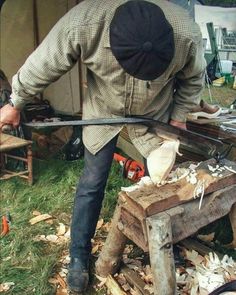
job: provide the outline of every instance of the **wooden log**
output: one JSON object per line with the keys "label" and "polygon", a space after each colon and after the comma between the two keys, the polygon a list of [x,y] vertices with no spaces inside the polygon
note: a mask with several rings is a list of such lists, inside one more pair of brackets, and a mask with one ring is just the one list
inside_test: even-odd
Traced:
{"label": "wooden log", "polygon": [[169,215],[165,213],[161,213],[147,218],[147,228],[149,239],[149,248],[151,267],[153,276],[154,290],[154,295],[172,295],[176,294],[176,283],[175,268],[173,251],[172,242],[172,237],[171,220]]}
{"label": "wooden log", "polygon": [[120,265],[120,264],[122,257],[123,252],[125,247],[127,238],[125,236],[118,228],[117,226],[119,218],[120,212],[120,207],[121,206],[117,205],[113,218],[111,228],[108,235],[99,257],[96,263],[96,271],[98,275],[102,277],[106,277],[110,274],[112,274],[116,273]]}

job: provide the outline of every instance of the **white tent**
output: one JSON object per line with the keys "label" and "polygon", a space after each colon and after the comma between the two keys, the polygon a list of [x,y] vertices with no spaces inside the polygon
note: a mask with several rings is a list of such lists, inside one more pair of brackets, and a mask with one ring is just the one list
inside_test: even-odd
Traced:
{"label": "white tent", "polygon": [[207,39],[206,49],[210,49],[210,43],[207,28],[207,23],[212,22],[214,26],[216,33],[216,40],[218,47],[220,50],[220,55],[222,59],[228,59],[232,60],[236,63],[236,50],[228,50],[221,48],[222,44],[222,29],[227,29],[227,32],[236,32],[236,8],[227,8],[212,6],[207,6],[195,5],[195,20],[199,25],[203,34],[203,38]]}

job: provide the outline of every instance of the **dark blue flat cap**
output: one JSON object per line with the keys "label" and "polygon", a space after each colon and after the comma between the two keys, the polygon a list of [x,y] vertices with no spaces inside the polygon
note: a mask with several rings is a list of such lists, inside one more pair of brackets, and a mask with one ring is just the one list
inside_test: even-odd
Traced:
{"label": "dark blue flat cap", "polygon": [[173,58],[175,50],[173,31],[173,28],[167,20],[161,8],[153,3],[145,1],[129,1],[117,8],[110,25],[110,42],[112,52],[118,62],[125,71],[136,78],[143,80],[154,80],[163,74],[170,64]]}

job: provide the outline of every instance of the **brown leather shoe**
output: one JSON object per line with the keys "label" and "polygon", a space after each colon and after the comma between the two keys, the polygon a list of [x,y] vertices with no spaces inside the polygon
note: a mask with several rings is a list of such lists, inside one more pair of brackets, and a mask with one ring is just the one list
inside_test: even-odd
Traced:
{"label": "brown leather shoe", "polygon": [[207,119],[214,118],[218,117],[221,113],[221,111],[222,111],[220,107],[216,105],[211,105],[206,102],[202,100],[201,100],[199,105],[192,109],[191,113],[188,114],[188,118],[191,119],[196,119],[200,117],[205,118],[209,118]]}

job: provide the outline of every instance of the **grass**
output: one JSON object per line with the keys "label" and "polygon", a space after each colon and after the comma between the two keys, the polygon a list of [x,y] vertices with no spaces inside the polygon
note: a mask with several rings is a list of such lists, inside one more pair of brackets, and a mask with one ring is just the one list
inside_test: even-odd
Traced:
{"label": "grass", "polygon": [[224,107],[230,107],[230,106],[236,99],[236,89],[235,91],[232,87],[232,83],[229,84],[222,87],[215,87],[211,85],[210,85],[208,89],[207,85],[202,93],[202,99],[210,103],[220,105]]}
{"label": "grass", "polygon": [[[34,242],[33,238],[37,235],[42,234],[47,235],[55,232],[55,228],[58,220],[69,226],[76,181],[82,172],[83,160],[72,162],[53,159],[49,161],[34,160],[34,166],[35,184],[31,187],[17,178],[6,181],[1,181],[0,198],[1,196],[1,214],[9,211],[12,217],[12,224],[10,233],[0,240],[1,261],[0,272],[0,283],[5,282],[14,282],[15,286],[6,294],[25,294],[50,295],[54,294],[53,289],[48,282],[49,277],[53,277],[58,261],[63,250],[67,249],[68,245],[61,246],[46,244],[42,242]],[[107,220],[111,218],[116,203],[117,195],[120,187],[126,183],[120,175],[120,168],[118,164],[114,163],[109,178],[103,207],[101,215]],[[49,214],[56,218],[53,226],[44,222],[38,223],[33,226],[29,224],[29,220],[33,217],[32,212],[35,210]],[[91,289],[90,294],[97,294]]]}
{"label": "grass", "polygon": [[[35,236],[41,234],[49,234],[54,233],[58,222],[61,222],[69,226],[75,188],[76,183],[81,173],[83,165],[83,160],[79,160],[74,162],[68,162],[58,159],[51,159],[46,161],[38,160],[34,160],[34,170],[35,184],[31,187],[17,178],[0,182],[0,197],[1,201],[0,210],[0,214],[4,214],[8,210],[12,217],[12,221],[11,230],[9,234],[0,240],[0,251],[1,255],[0,274],[0,283],[7,282],[13,282],[16,284],[5,294],[18,295],[54,295],[55,291],[52,286],[48,283],[48,279],[57,271],[58,262],[63,250],[68,249],[68,245],[53,245],[34,241]],[[112,167],[107,186],[101,215],[107,222],[112,216],[120,187],[131,183],[122,178],[119,165],[114,163]],[[225,106],[229,106],[235,99],[236,92],[228,87],[221,88],[212,88],[213,103],[218,103]],[[202,230],[205,233],[215,231],[217,240],[221,241],[223,235],[223,242],[231,240],[232,234],[229,229],[229,224],[227,218]],[[29,220],[33,217],[32,212],[35,210],[52,215],[55,219],[53,225],[43,222],[37,224],[33,226],[29,225]],[[227,251],[219,242],[216,246],[217,250],[223,252],[227,252],[236,259],[236,253]],[[91,287],[86,295],[101,294],[105,294],[105,291],[97,292]],[[206,101],[210,99],[207,88],[202,95]]]}

